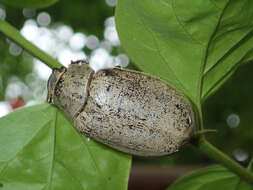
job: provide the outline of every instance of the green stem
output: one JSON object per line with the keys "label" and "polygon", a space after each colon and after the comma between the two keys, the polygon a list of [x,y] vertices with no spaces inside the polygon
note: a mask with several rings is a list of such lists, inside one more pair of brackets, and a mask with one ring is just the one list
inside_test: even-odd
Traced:
{"label": "green stem", "polygon": [[202,107],[201,103],[200,102],[197,106],[199,116],[198,114],[198,127],[199,125],[198,130],[204,130],[203,118]]}
{"label": "green stem", "polygon": [[242,179],[253,185],[253,173],[243,167],[228,156],[219,150],[203,138],[199,141],[198,145],[197,145],[199,149],[209,157],[218,162],[223,164],[226,167],[235,173]]}
{"label": "green stem", "polygon": [[28,52],[43,62],[51,68],[55,68],[63,66],[58,62],[58,61],[43,51],[30,42],[24,38],[16,28],[12,26],[4,20],[0,19],[0,32],[1,32],[10,39],[26,50]]}
{"label": "green stem", "polygon": [[199,148],[199,150],[206,154],[208,157],[222,164],[240,177],[241,179],[246,181],[252,185],[253,185],[253,173],[251,172],[247,169],[243,167],[235,161],[218,149],[211,144],[206,140],[204,134],[202,133],[201,135],[201,131],[205,131],[203,124],[202,109],[201,104],[199,104],[198,107],[199,112],[198,118],[199,118],[198,122],[199,126],[199,130],[195,134],[200,133],[197,143],[192,143],[195,145]]}

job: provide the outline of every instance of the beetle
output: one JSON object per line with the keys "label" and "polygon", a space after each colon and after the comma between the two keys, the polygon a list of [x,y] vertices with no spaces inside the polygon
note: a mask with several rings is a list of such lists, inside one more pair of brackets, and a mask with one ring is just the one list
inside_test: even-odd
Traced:
{"label": "beetle", "polygon": [[86,61],[77,61],[71,63],[68,68],[63,67],[58,69],[54,69],[48,81],[48,102],[54,104],[61,109],[79,132],[93,139],[122,152],[139,156],[161,156],[170,154],[175,152],[192,137],[195,127],[194,111],[190,102],[184,95],[161,79],[144,73],[131,70],[123,69],[117,67],[94,72]]}

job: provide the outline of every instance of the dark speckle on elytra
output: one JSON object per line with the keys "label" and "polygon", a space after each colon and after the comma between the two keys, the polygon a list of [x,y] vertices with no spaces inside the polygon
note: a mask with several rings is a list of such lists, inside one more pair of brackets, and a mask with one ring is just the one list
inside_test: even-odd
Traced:
{"label": "dark speckle on elytra", "polygon": [[77,93],[72,93],[71,96],[77,99],[82,99],[82,95],[81,95]]}
{"label": "dark speckle on elytra", "polygon": [[106,89],[107,92],[111,91],[110,90],[111,85],[109,85]]}
{"label": "dark speckle on elytra", "polygon": [[175,106],[178,110],[183,111],[183,106],[179,104],[176,104]]}
{"label": "dark speckle on elytra", "polygon": [[190,125],[191,124],[191,120],[192,119],[188,118],[186,120],[187,125]]}
{"label": "dark speckle on elytra", "polygon": [[104,76],[113,76],[114,75],[113,72],[112,72],[109,70],[104,70],[103,74],[104,72]]}
{"label": "dark speckle on elytra", "polygon": [[128,125],[128,126],[131,130],[133,127],[133,125]]}
{"label": "dark speckle on elytra", "polygon": [[98,104],[95,105],[100,109],[101,109],[101,106]]}

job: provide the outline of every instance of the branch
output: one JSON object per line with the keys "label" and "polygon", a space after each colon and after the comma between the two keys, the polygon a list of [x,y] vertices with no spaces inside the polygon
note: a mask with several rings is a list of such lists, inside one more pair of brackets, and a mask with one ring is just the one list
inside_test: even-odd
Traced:
{"label": "branch", "polygon": [[253,173],[243,167],[235,161],[208,142],[205,138],[201,138],[197,144],[198,148],[209,157],[218,162],[222,164],[229,169],[239,176],[242,179],[253,185]]}
{"label": "branch", "polygon": [[58,61],[46,53],[30,42],[24,38],[16,28],[12,26],[7,22],[1,19],[0,20],[0,32],[1,32],[10,39],[16,43],[23,48],[32,55],[37,58],[41,61],[43,62],[51,68],[55,68],[63,66],[58,62]]}

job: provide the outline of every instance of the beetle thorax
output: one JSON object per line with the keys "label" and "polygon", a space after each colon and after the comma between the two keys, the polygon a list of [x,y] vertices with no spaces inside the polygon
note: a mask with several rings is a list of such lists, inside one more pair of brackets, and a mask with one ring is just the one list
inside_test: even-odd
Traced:
{"label": "beetle thorax", "polygon": [[55,82],[54,85],[49,85],[49,96],[51,97],[51,101],[55,104],[59,106],[60,108],[66,115],[72,121],[76,114],[78,114],[87,101],[88,91],[91,76],[93,75],[94,71],[87,65],[87,67],[82,66],[78,64],[71,64],[65,72],[60,75],[54,75],[57,73],[53,72],[50,78],[57,78],[57,80],[52,80],[52,82]]}

